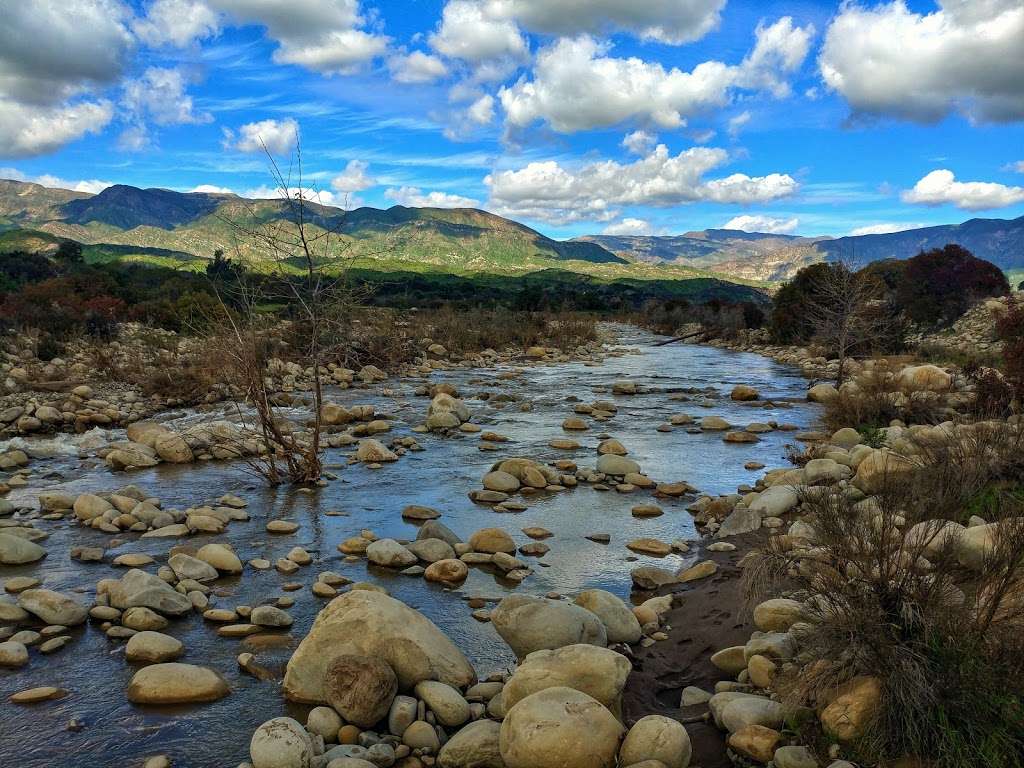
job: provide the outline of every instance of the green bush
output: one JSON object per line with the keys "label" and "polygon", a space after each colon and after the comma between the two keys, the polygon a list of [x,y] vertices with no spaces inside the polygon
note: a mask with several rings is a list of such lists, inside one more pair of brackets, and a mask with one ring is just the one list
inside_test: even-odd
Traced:
{"label": "green bush", "polygon": [[975,257],[960,245],[950,244],[943,248],[921,253],[905,262],[895,293],[897,306],[912,322],[923,325],[933,325],[955,321],[980,299],[1008,294],[1011,289],[1004,273],[992,263]]}

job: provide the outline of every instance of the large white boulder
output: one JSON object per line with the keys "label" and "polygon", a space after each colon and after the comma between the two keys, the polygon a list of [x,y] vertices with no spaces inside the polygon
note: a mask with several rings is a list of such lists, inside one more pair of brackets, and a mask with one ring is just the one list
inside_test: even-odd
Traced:
{"label": "large white boulder", "polygon": [[607,646],[607,634],[604,625],[596,615],[576,605],[525,595],[512,595],[502,599],[491,615],[491,621],[497,632],[509,645],[518,658],[522,659],[534,651],[582,643],[603,647]]}
{"label": "large white boulder", "polygon": [[379,592],[361,589],[351,591],[331,601],[318,615],[308,635],[304,638],[288,663],[283,685],[285,696],[294,701],[315,704],[326,703],[323,681],[328,667],[335,658],[344,655],[378,656],[391,666],[398,678],[400,689],[409,691],[421,680],[437,680],[462,689],[476,680],[474,669],[459,649],[425,616],[396,599]]}

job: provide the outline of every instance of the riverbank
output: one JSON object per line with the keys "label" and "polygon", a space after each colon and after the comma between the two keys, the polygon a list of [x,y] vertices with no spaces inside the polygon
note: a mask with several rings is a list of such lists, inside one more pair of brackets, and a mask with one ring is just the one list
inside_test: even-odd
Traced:
{"label": "riverbank", "polygon": [[[222,765],[246,758],[248,737],[264,719],[288,713],[305,721],[306,711],[284,702],[273,685],[326,601],[333,572],[344,578],[331,589],[347,595],[353,582],[375,584],[421,612],[448,635],[482,677],[508,672],[516,658],[487,617],[505,596],[561,594],[563,604],[586,589],[601,589],[629,602],[632,572],[638,565],[684,571],[702,556],[683,547],[662,556],[631,551],[624,546],[639,537],[694,546],[698,539],[687,507],[696,496],[653,495],[653,489],[610,485],[594,474],[599,445],[614,436],[647,476],[668,487],[680,482],[716,497],[752,481],[748,463],[777,463],[794,433],[771,429],[752,443],[727,443],[724,432],[700,429],[699,422],[708,416],[743,425],[756,421],[813,425],[817,407],[802,400],[806,384],[797,373],[762,358],[706,348],[652,348],[652,336],[618,327],[622,346],[604,350],[598,360],[498,363],[490,370],[456,368],[331,391],[328,399],[351,412],[366,406],[390,428],[376,437],[389,442],[414,438],[420,446],[379,467],[351,460],[359,441],[327,450],[326,463],[332,478],[320,489],[265,491],[235,462],[165,463],[120,474],[97,462],[96,451],[60,453],[31,462],[7,497],[16,509],[11,521],[44,534],[45,560],[4,570],[2,578],[40,578],[44,587],[89,604],[104,600],[96,585],[125,576],[121,556],[153,558],[144,571],[160,573],[172,551],[198,557],[201,546],[213,541],[231,547],[244,570],[207,583],[207,609],[238,611],[248,606],[273,605],[292,617],[289,629],[264,629],[232,640],[195,610],[173,619],[162,631],[183,643],[181,662],[209,666],[230,682],[231,694],[217,702],[171,709],[130,704],[124,695],[139,665],[122,660],[124,624],[92,621],[70,630],[71,644],[52,656],[30,649],[28,666],[0,674],[0,695],[63,680],[68,696],[28,710],[9,706],[0,754],[17,754],[25,766],[46,765],[58,754],[71,766],[94,761],[99,750],[128,764],[145,754],[168,754],[176,764],[202,764],[197,755],[217,754]],[[500,528],[510,536],[529,572],[522,581],[511,581],[494,564],[470,565],[465,582],[447,588],[338,550],[338,545],[371,531],[375,538],[412,543],[421,525],[402,518],[409,504],[439,511],[442,523],[465,543],[482,528]],[[219,534],[194,532],[176,539],[144,538],[127,528],[113,533],[81,522],[72,510],[40,511],[40,493],[91,494],[105,499],[128,482],[160,500],[162,510],[219,509],[225,492],[246,500],[245,519],[231,519]],[[495,461],[526,456],[549,468],[563,461],[561,475],[572,477],[577,486],[515,495],[505,511],[468,500]],[[416,432],[430,404],[426,384],[444,381],[460,393],[480,431]],[[171,412],[162,423],[175,430],[232,414],[225,406],[210,405],[199,411]],[[737,384],[754,385],[771,401],[768,407],[730,400],[729,394]],[[268,682],[238,668],[238,653],[253,653],[249,669],[270,671]],[[271,534],[264,529],[274,519],[296,524],[293,533]],[[76,548],[94,548],[100,560],[83,562],[72,555]],[[86,723],[82,735],[61,730],[73,718]],[[661,509],[657,517],[634,517],[633,507]],[[588,430],[564,429],[568,418],[582,419]],[[613,401],[615,413],[587,407],[598,401]],[[340,436],[371,422],[357,421],[341,426]],[[298,403],[284,413],[296,419],[303,410]],[[53,731],[45,743],[37,739],[41,727]]]}

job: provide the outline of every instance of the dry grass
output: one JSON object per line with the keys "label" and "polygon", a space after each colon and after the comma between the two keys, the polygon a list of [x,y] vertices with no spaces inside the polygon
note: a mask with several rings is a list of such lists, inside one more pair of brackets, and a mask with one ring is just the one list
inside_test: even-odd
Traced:
{"label": "dry grass", "polygon": [[887,426],[894,420],[901,420],[907,423],[925,424],[939,421],[942,409],[942,398],[935,393],[909,391],[899,384],[898,375],[903,366],[899,362],[880,358],[854,379],[855,388],[844,387],[838,396],[824,406],[823,421],[832,430],[844,427],[853,427],[857,429],[875,429]]}
{"label": "dry grass", "polygon": [[859,675],[878,676],[883,682],[883,711],[856,747],[862,759],[870,763],[912,754],[933,761],[938,768],[1018,768],[1024,748],[1024,715],[1020,703],[1024,681],[1024,505],[1007,494],[989,508],[989,522],[998,524],[995,540],[979,569],[966,570],[958,557],[963,530],[949,524],[962,518],[965,506],[983,490],[1024,474],[1021,430],[991,423],[969,429],[964,439],[950,442],[931,440],[918,444],[910,467],[886,477],[881,492],[865,501],[855,501],[838,487],[804,492],[802,505],[814,533],[814,545],[788,550],[778,537],[751,557],[743,581],[752,605],[786,586],[807,603],[806,623],[795,631],[800,651],[794,664],[782,667],[775,685],[781,696],[792,704],[821,707],[838,686]]}

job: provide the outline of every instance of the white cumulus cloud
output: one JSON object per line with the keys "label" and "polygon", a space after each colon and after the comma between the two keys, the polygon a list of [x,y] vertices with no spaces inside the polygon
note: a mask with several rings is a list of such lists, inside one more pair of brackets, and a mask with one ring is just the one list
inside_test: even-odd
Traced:
{"label": "white cumulus cloud", "polygon": [[494,106],[495,100],[491,95],[485,94],[475,101],[467,110],[467,115],[471,121],[479,125],[488,125],[494,120]]}
{"label": "white cumulus cloud", "polygon": [[284,2],[273,0],[207,0],[211,7],[226,14],[235,24],[257,24],[265,27],[268,35],[280,44],[273,54],[274,61],[283,64],[295,64],[326,75],[351,73],[361,65],[383,54],[390,40],[385,36],[365,31],[366,19],[361,12],[359,0],[291,0]]}
{"label": "white cumulus cloud", "polygon": [[415,51],[409,54],[398,54],[388,59],[388,66],[394,80],[401,83],[412,84],[433,82],[448,75],[448,67],[441,58],[421,51]]}
{"label": "white cumulus cloud", "polygon": [[739,173],[718,179],[705,180],[705,174],[727,163],[729,155],[724,149],[695,147],[672,156],[665,145],[658,145],[652,153],[632,163],[625,164],[609,160],[590,163],[574,169],[564,167],[556,161],[533,162],[520,169],[494,172],[483,180],[490,190],[489,208],[505,215],[562,223],[588,220],[609,221],[619,216],[619,206],[630,205],[670,206],[700,201],[740,204],[762,203],[792,195],[800,186],[790,175],[775,173],[755,178]]}
{"label": "white cumulus cloud", "polygon": [[584,32],[598,34],[623,30],[643,39],[672,44],[680,44],[697,40],[718,26],[721,12],[727,0],[493,0],[488,4],[496,15],[502,14],[516,19],[530,31],[558,35],[572,35]]}
{"label": "white cumulus cloud", "polygon": [[960,112],[975,120],[1008,121],[1024,119],[1024,4],[1019,0],[939,0],[937,10],[927,14],[911,11],[903,0],[868,7],[857,2],[846,2],[829,26],[819,60],[821,74],[827,86],[842,95],[856,113],[889,116],[921,122],[936,122],[951,112]]}
{"label": "white cumulus cloud", "polygon": [[436,32],[430,36],[430,43],[433,48],[446,56],[474,63],[506,58],[519,61],[526,59],[529,53],[527,42],[515,22],[496,13],[494,3],[482,3],[475,0],[449,0],[444,7],[440,24]]}
{"label": "white cumulus cloud", "polygon": [[376,185],[376,180],[367,174],[368,163],[360,160],[350,160],[343,171],[331,180],[331,187],[335,190],[342,193],[352,193],[362,191]]}
{"label": "white cumulus cloud", "polygon": [[602,234],[616,236],[644,236],[653,234],[653,230],[649,222],[641,219],[628,217],[609,225],[602,230]]}
{"label": "white cumulus cloud", "polygon": [[122,103],[130,124],[121,137],[119,142],[122,148],[136,150],[142,149],[149,144],[147,125],[150,121],[159,126],[207,123],[213,120],[210,114],[195,111],[192,97],[186,93],[186,80],[184,74],[177,68],[148,67],[139,78],[124,81]]}
{"label": "white cumulus cloud", "polygon": [[626,135],[623,139],[620,145],[632,154],[643,156],[649,153],[657,145],[657,136],[651,132],[639,129]]}
{"label": "white cumulus cloud", "polygon": [[849,234],[852,236],[887,234],[919,228],[924,225],[917,223],[883,222],[860,226],[852,229]]}
{"label": "white cumulus cloud", "polygon": [[136,35],[145,43],[152,46],[172,45],[180,48],[188,46],[194,41],[213,36],[219,32],[221,22],[220,14],[201,0],[154,0],[145,8],[145,16],[133,21],[132,28]]}
{"label": "white cumulus cloud", "polygon": [[974,211],[1004,207],[1024,202],[1024,187],[1005,185],[993,182],[961,182],[956,180],[953,172],[946,169],[939,169],[931,172],[918,181],[912,189],[904,191],[901,196],[903,202],[933,206],[951,204],[961,209]]}
{"label": "white cumulus cloud", "polygon": [[28,175],[15,168],[5,167],[0,169],[0,178],[33,183],[50,188],[56,188],[92,194],[96,194],[114,184],[114,182],[95,179],[81,180],[69,180],[48,174],[33,176]]}
{"label": "white cumulus cloud", "polygon": [[70,103],[65,105],[49,106],[28,105],[0,98],[0,156],[25,157],[50,153],[85,135],[99,133],[113,118],[113,106],[107,101]]}
{"label": "white cumulus cloud", "polygon": [[299,135],[299,124],[294,118],[286,118],[282,120],[268,119],[246,124],[240,127],[237,139],[232,131],[225,129],[225,145],[247,153],[264,152],[264,147],[272,154],[286,154],[294,149]]}
{"label": "white cumulus cloud", "polygon": [[785,17],[769,26],[758,26],[755,46],[738,66],[715,61],[704,61],[688,72],[635,58],[618,58],[608,55],[611,46],[586,35],[561,39],[538,53],[531,79],[524,78],[499,92],[509,123],[523,128],[537,121],[545,121],[558,131],[568,133],[613,125],[632,119],[653,123],[664,128],[681,128],[689,116],[729,103],[735,89],[766,91],[780,98],[790,93],[787,78],[805,61],[814,27],[795,27],[791,18]]}
{"label": "white cumulus cloud", "polygon": [[731,219],[722,226],[723,229],[739,230],[746,232],[774,234],[792,234],[797,228],[800,222],[796,217],[785,219],[763,215],[740,215]]}
{"label": "white cumulus cloud", "polygon": [[210,184],[200,184],[188,190],[188,192],[193,193],[222,194],[234,194],[233,190],[229,188]]}
{"label": "white cumulus cloud", "polygon": [[61,2],[4,2],[0,27],[0,156],[25,157],[49,153],[89,133],[96,133],[107,125],[113,117],[113,106],[105,99],[96,97],[96,91],[113,83],[122,75],[133,47],[133,39],[127,25],[132,11],[118,0],[65,0]]}
{"label": "white cumulus cloud", "polygon": [[479,205],[479,201],[471,198],[438,191],[423,192],[420,188],[409,186],[403,186],[398,188],[392,188],[385,191],[384,196],[399,205],[411,207],[460,208],[472,208]]}

